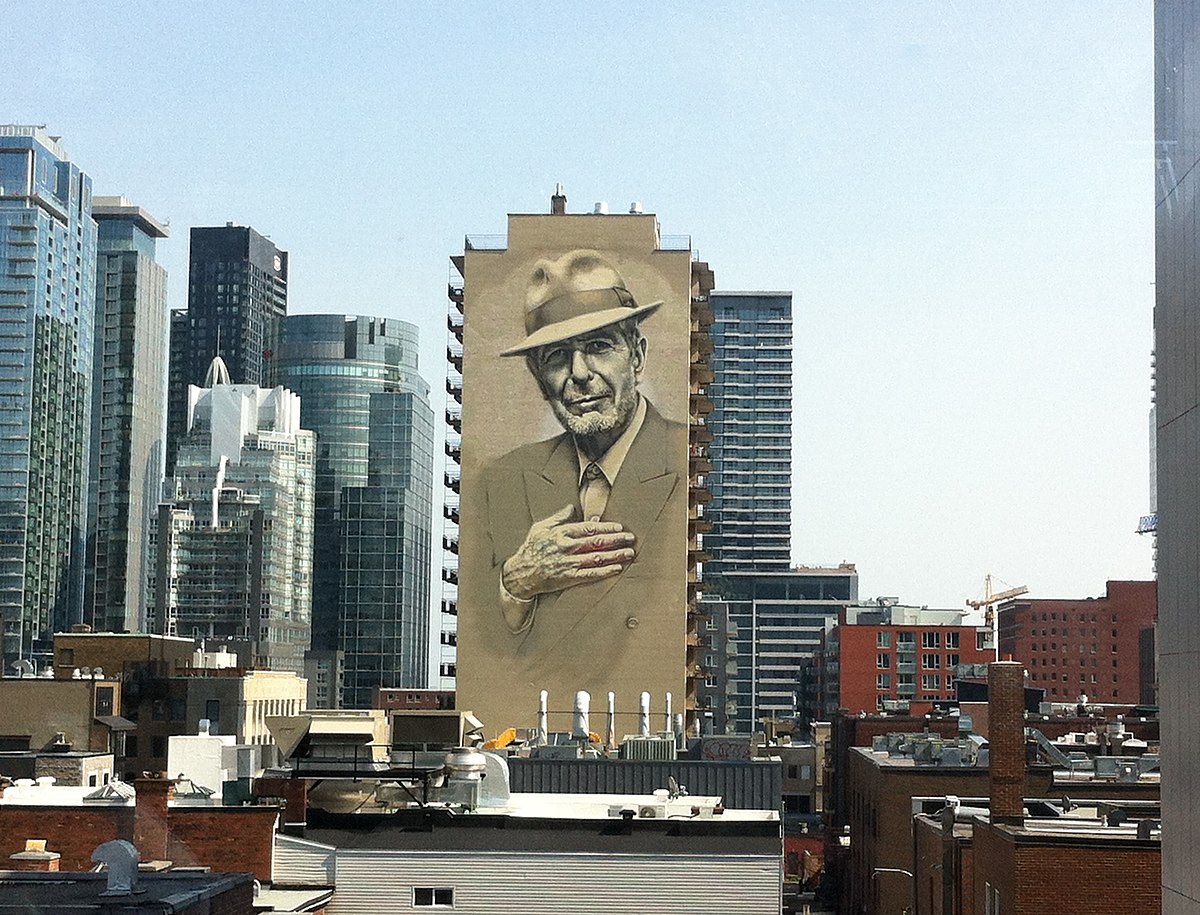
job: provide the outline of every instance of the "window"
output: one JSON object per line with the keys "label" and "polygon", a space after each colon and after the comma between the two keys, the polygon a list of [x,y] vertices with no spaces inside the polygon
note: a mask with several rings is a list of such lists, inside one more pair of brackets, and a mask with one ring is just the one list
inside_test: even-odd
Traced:
{"label": "window", "polygon": [[210,721],[210,734],[217,735],[221,733],[219,728],[220,720],[220,700],[214,699],[210,699],[205,701],[205,717]]}
{"label": "window", "polygon": [[922,674],[922,690],[937,690],[941,688],[941,677],[937,674]]}
{"label": "window", "polygon": [[413,887],[413,907],[440,907],[453,908],[454,889],[449,887]]}
{"label": "window", "polygon": [[890,673],[878,673],[876,683],[877,689],[884,690],[890,689],[891,681]]}
{"label": "window", "polygon": [[910,631],[908,632],[901,632],[897,633],[897,642],[898,646],[907,646],[911,647],[915,646],[915,633]]}
{"label": "window", "polygon": [[934,653],[927,653],[922,655],[922,667],[926,669],[941,669],[942,655]]}
{"label": "window", "polygon": [[939,648],[941,644],[941,633],[934,631],[922,632],[922,648]]}
{"label": "window", "polygon": [[990,883],[985,883],[985,915],[1001,915],[1000,898],[999,888],[993,887]]}
{"label": "window", "polygon": [[951,631],[946,633],[946,649],[958,649],[960,646],[960,633],[957,631]]}
{"label": "window", "polygon": [[58,663],[62,665],[74,665],[74,648],[61,648],[59,651],[59,659]]}
{"label": "window", "polygon": [[114,687],[99,687],[96,689],[95,714],[98,716],[109,716],[113,715],[114,696]]}
{"label": "window", "polygon": [[877,654],[877,669],[890,669],[890,655],[885,653]]}
{"label": "window", "polygon": [[877,648],[891,648],[891,631],[879,631],[877,634]]}

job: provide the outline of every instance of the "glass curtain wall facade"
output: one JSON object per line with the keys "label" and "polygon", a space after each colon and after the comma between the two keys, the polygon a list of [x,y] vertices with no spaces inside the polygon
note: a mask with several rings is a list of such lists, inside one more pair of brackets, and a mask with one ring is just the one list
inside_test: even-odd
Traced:
{"label": "glass curtain wall facade", "polygon": [[317,434],[314,571],[314,651],[342,652],[343,706],[368,707],[376,686],[425,687],[428,675],[429,556],[432,521],[433,418],[428,385],[418,374],[418,330],[411,323],[374,317],[319,314],[288,316],[283,323],[277,362],[280,382],[301,396],[302,424]]}
{"label": "glass curtain wall facade", "polygon": [[371,708],[376,688],[425,688],[428,682],[430,569],[432,510],[433,412],[424,396],[406,392],[370,395],[370,430],[369,485],[343,487],[339,504],[340,559],[343,575],[337,646],[344,652],[343,706],[354,708]]}
{"label": "glass curtain wall facade", "polygon": [[149,525],[161,496],[166,405],[166,370],[169,311],[166,298],[167,273],[155,259],[156,240],[168,236],[167,228],[147,212],[120,197],[94,197],[92,214],[98,225],[92,423],[89,492],[87,567],[84,619],[99,631],[144,631]]}
{"label": "glass curtain wall facade", "polygon": [[186,432],[187,386],[201,384],[211,360],[219,354],[227,365],[232,382],[270,388],[278,383],[274,367],[281,321],[287,309],[288,254],[252,228],[228,224],[222,227],[193,227],[190,232],[188,307],[182,318],[172,320],[168,419],[167,474],[172,474],[179,440]]}
{"label": "glass curtain wall facade", "polygon": [[1200,351],[1200,273],[1196,270],[1200,242],[1200,174],[1194,166],[1200,158],[1200,8],[1187,0],[1157,0],[1155,5],[1156,149],[1157,170],[1156,205],[1155,401],[1157,478],[1158,666],[1161,729],[1163,842],[1162,853],[1162,915],[1197,915],[1200,911],[1200,744],[1200,730],[1196,726],[1196,671],[1200,663],[1200,375],[1196,369]]}
{"label": "glass curtain wall facade", "polygon": [[89,450],[92,354],[96,269],[96,226],[91,216],[91,179],[68,159],[60,141],[38,126],[0,125],[0,478],[0,617],[3,633],[0,662],[7,673],[13,661],[50,653],[53,632],[81,619],[86,505],[85,479]]}
{"label": "glass curtain wall facade", "polygon": [[858,602],[858,577],[854,566],[848,564],[834,568],[801,568],[777,572],[745,572],[728,576],[721,581],[723,599],[712,619],[724,618],[726,626],[726,683],[708,682],[712,695],[720,695],[722,701],[709,703],[715,730],[733,733],[752,733],[763,718],[794,718],[798,710],[798,674],[803,660],[817,655],[825,628],[837,623],[841,609]]}
{"label": "glass curtain wall facade", "polygon": [[713,499],[704,512],[714,529],[704,537],[705,550],[712,558],[703,566],[706,579],[732,571],[787,569],[790,559],[791,488],[792,298],[789,292],[714,292],[709,299],[714,318],[712,364],[714,379],[707,390],[714,407],[706,422],[714,437],[710,449],[712,468],[706,479]]}

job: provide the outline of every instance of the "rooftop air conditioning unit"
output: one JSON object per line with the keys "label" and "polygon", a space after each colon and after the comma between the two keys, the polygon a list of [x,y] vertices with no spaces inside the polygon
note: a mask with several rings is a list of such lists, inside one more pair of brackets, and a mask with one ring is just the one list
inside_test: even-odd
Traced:
{"label": "rooftop air conditioning unit", "polygon": [[675,761],[677,757],[675,740],[668,738],[653,737],[647,738],[631,736],[626,738],[619,748],[619,758],[629,760]]}

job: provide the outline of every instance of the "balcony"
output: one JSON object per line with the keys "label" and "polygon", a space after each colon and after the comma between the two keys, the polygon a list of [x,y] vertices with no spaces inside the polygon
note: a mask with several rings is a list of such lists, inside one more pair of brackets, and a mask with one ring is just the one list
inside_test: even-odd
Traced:
{"label": "balcony", "polygon": [[458,614],[457,603],[456,599],[443,599],[441,603],[441,612],[448,615],[455,616]]}
{"label": "balcony", "polygon": [[442,580],[449,584],[457,586],[458,584],[458,569],[454,568],[444,567],[442,570]]}
{"label": "balcony", "polygon": [[460,435],[462,431],[462,410],[461,406],[455,405],[448,405],[445,414],[447,425]]}
{"label": "balcony", "polygon": [[459,552],[459,546],[457,538],[448,537],[444,536],[442,542],[444,551],[457,556]]}

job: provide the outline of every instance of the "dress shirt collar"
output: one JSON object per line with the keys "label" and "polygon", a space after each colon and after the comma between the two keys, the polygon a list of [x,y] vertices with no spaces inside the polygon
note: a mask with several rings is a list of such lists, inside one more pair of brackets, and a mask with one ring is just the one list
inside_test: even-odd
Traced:
{"label": "dress shirt collar", "polygon": [[[647,412],[646,400],[639,393],[637,406],[633,417],[627,428],[608,450],[595,462],[603,473],[610,486],[614,483],[617,475],[634,441],[644,422]],[[579,466],[579,477],[578,482],[582,485],[586,468],[592,461],[576,447]]]}

